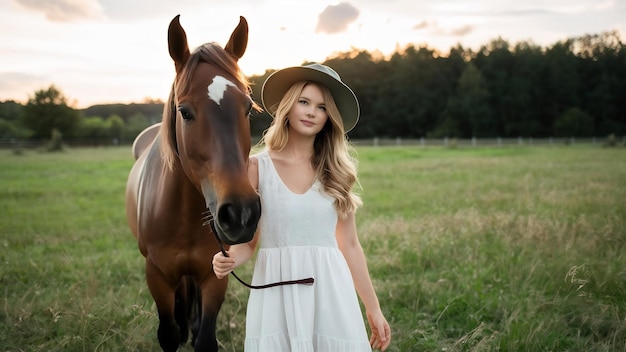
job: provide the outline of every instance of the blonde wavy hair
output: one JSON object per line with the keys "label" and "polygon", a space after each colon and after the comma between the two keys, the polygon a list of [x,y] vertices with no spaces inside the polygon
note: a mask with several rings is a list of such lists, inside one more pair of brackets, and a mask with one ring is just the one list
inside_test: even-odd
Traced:
{"label": "blonde wavy hair", "polygon": [[344,217],[351,212],[355,212],[362,204],[362,200],[353,190],[353,186],[358,185],[357,168],[357,162],[354,149],[348,141],[346,137],[341,116],[331,93],[325,86],[314,82],[300,81],[292,85],[285,94],[276,108],[275,116],[260,142],[270,150],[280,151],[286,146],[288,139],[288,129],[287,116],[289,112],[298,101],[304,88],[309,84],[314,84],[321,89],[328,115],[328,119],[322,130],[316,135],[314,143],[314,153],[311,162],[317,178],[323,186],[325,192],[336,199],[335,206],[340,216]]}

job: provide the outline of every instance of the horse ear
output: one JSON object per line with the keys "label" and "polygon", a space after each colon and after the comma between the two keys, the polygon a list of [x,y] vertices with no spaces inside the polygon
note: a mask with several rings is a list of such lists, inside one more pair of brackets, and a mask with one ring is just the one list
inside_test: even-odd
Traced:
{"label": "horse ear", "polygon": [[176,15],[169,24],[168,33],[168,46],[170,55],[175,63],[176,72],[179,72],[185,64],[190,55],[189,47],[188,46],[186,33],[180,24],[179,19],[180,15]]}
{"label": "horse ear", "polygon": [[248,24],[246,19],[242,16],[240,16],[240,22],[231,35],[229,41],[225,47],[225,51],[232,55],[236,60],[240,59],[244,54],[247,46],[248,38]]}

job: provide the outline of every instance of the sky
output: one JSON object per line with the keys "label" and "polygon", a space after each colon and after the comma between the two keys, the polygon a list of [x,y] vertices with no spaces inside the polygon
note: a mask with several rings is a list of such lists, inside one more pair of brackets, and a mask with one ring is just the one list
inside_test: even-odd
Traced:
{"label": "sky", "polygon": [[187,34],[191,50],[205,42],[215,42],[224,46],[242,15],[249,23],[249,40],[247,50],[238,63],[247,76],[260,75],[267,70],[300,65],[306,61],[323,61],[334,53],[362,50],[388,55],[407,45],[427,46],[446,55],[451,47],[459,45],[476,50],[495,39],[502,38],[510,43],[527,42],[546,47],[569,38],[617,30],[624,42],[626,38],[626,0],[530,0],[522,1],[500,0],[350,0],[337,2],[317,0],[175,0],[0,0],[0,101],[14,100],[24,104],[38,91],[54,85],[76,109],[98,104],[142,102],[151,99],[166,100],[174,75],[174,66],[167,49],[167,27],[176,14]]}

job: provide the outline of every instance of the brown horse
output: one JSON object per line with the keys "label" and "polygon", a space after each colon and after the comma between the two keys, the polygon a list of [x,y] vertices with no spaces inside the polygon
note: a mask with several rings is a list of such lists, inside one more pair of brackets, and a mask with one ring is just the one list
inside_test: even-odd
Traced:
{"label": "brown horse", "polygon": [[126,194],[126,211],[130,227],[138,242],[139,250],[145,258],[145,272],[147,284],[156,304],[159,318],[158,337],[161,348],[165,351],[175,351],[188,340],[190,326],[195,351],[216,351],[218,347],[215,333],[217,316],[223,301],[227,287],[227,280],[218,280],[212,271],[211,257],[220,250],[216,236],[227,245],[246,242],[252,239],[259,220],[261,209],[259,197],[247,178],[247,166],[251,145],[249,111],[259,108],[250,97],[250,86],[236,63],[246,50],[248,35],[248,24],[243,16],[224,48],[212,43],[204,44],[190,54],[185,33],[177,15],[170,23],[168,33],[169,53],[174,62],[176,75],[161,123],[148,129],[138,136],[133,146],[136,161],[128,178]]}

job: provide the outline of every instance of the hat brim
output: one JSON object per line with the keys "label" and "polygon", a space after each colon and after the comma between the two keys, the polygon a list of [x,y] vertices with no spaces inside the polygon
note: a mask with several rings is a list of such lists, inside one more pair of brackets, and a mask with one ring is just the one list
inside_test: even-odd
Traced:
{"label": "hat brim", "polygon": [[344,83],[319,70],[304,66],[299,66],[282,69],[271,74],[264,83],[261,92],[261,97],[264,108],[274,117],[278,105],[283,96],[294,83],[301,81],[310,81],[317,82],[327,87],[330,91],[341,115],[344,127],[346,133],[352,129],[356,124],[359,118],[360,110],[357,98],[353,91]]}

